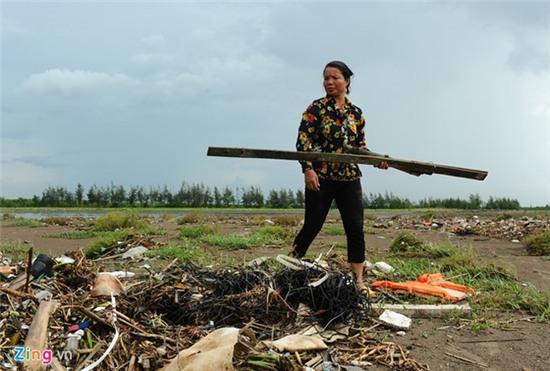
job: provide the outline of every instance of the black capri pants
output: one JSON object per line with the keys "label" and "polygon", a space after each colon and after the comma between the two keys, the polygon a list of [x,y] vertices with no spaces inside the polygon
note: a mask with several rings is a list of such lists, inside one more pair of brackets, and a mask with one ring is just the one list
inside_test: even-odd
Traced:
{"label": "black capri pants", "polygon": [[299,257],[304,256],[311,243],[320,231],[323,225],[333,200],[335,200],[342,219],[347,239],[347,248],[348,262],[353,263],[363,263],[365,259],[365,243],[363,229],[364,216],[363,215],[362,192],[361,184],[359,179],[351,181],[338,181],[319,179],[320,185],[320,191],[312,191],[306,188],[305,193],[305,213],[304,224],[294,241],[294,248],[295,254]]}

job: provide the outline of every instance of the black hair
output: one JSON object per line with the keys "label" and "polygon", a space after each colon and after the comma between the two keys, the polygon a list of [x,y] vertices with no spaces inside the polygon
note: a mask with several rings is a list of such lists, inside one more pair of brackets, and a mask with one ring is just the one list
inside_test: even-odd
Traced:
{"label": "black hair", "polygon": [[348,79],[348,84],[346,89],[346,93],[349,94],[350,90],[351,81],[351,77],[354,75],[350,68],[343,62],[339,61],[330,61],[325,67],[323,71],[323,72],[329,67],[337,68],[342,74],[347,81]]}

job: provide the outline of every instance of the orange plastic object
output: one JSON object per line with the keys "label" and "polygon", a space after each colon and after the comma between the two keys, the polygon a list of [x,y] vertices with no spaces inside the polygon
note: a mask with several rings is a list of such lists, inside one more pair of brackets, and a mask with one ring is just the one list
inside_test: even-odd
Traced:
{"label": "orange plastic object", "polygon": [[463,292],[469,294],[474,295],[475,291],[471,288],[467,286],[459,284],[454,283],[443,279],[443,274],[439,273],[433,274],[426,274],[420,275],[417,279],[417,281],[427,283],[431,285],[447,288]]}
{"label": "orange plastic object", "polygon": [[377,281],[372,283],[371,286],[377,288],[385,288],[390,290],[400,292],[406,292],[410,294],[416,294],[422,296],[429,296],[438,297],[446,301],[457,302],[464,299],[469,294],[474,294],[474,290],[466,286],[457,284],[444,280],[442,274],[438,273],[436,274],[425,274],[418,277],[416,281],[395,282],[389,281]]}

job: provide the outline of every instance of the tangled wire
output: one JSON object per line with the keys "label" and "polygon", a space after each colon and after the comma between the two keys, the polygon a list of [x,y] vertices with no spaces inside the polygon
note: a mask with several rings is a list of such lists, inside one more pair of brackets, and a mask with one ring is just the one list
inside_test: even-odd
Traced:
{"label": "tangled wire", "polygon": [[266,324],[280,323],[295,318],[301,304],[310,309],[305,317],[315,319],[325,326],[333,322],[359,321],[365,319],[370,309],[368,299],[358,291],[352,277],[335,269],[330,269],[311,264],[302,266],[298,269],[285,268],[277,269],[267,264],[252,267],[248,266],[236,269],[210,270],[192,265],[184,264],[178,268],[181,276],[186,277],[187,286],[175,285],[170,290],[151,292],[148,302],[148,309],[164,315],[165,320],[174,324],[185,325],[205,324],[211,321],[217,325],[238,326],[254,318]]}

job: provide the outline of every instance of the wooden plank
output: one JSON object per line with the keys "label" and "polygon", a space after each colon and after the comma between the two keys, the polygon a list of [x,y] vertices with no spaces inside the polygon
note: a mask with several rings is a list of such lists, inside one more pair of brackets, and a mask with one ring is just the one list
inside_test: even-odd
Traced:
{"label": "wooden plank", "polygon": [[[30,349],[32,355],[33,351],[39,351],[41,355],[46,346],[48,338],[48,325],[51,314],[53,314],[59,305],[59,302],[55,301],[42,301],[33,319],[25,341],[25,347]],[[41,359],[32,358],[24,364],[24,370],[28,370],[32,371],[39,370],[45,370],[46,368]]]}
{"label": "wooden plank", "polygon": [[425,174],[430,175],[435,173],[439,174],[466,178],[478,180],[484,180],[488,173],[486,171],[417,161],[399,159],[391,157],[382,156],[378,154],[360,154],[338,153],[284,151],[259,149],[218,147],[208,147],[207,156],[251,158],[289,160],[339,162],[376,165],[382,162],[387,162],[389,166],[399,170],[404,171],[410,174],[419,175]]}
{"label": "wooden plank", "polygon": [[374,303],[372,306],[373,310],[377,312],[381,312],[386,309],[397,312],[412,318],[442,318],[449,314],[454,313],[463,317],[467,318],[471,317],[472,310],[468,303],[462,304],[437,304],[433,305],[425,304],[388,304]]}
{"label": "wooden plank", "polygon": [[[7,284],[4,284],[3,286],[13,290],[18,290],[24,286],[26,282],[26,272],[22,272],[22,273],[18,275],[15,279]],[[32,281],[32,276],[31,279]]]}

